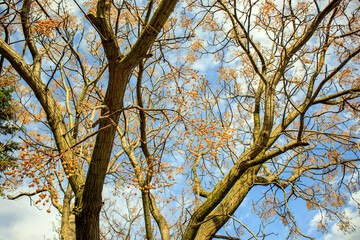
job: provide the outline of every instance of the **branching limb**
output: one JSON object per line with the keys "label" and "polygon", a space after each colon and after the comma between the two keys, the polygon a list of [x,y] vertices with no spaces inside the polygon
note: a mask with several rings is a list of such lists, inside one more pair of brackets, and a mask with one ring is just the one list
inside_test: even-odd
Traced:
{"label": "branching limb", "polygon": [[[195,161],[192,166],[192,171],[194,179],[194,188],[193,190],[196,195],[197,200],[196,201],[196,205],[198,208],[200,201],[200,196],[205,197],[206,197],[210,194],[208,192],[202,189],[201,185],[197,172],[197,168],[203,155],[207,153],[209,150],[208,151],[201,153],[199,153],[195,160]],[[189,144],[190,146],[190,143]]]}
{"label": "branching limb", "polygon": [[[235,32],[236,39],[238,43],[245,52],[247,55],[255,71],[265,85],[267,84],[266,76],[264,75],[266,70],[266,65],[261,53],[260,52],[256,46],[252,41],[246,30],[242,24],[235,17],[231,12],[230,10],[222,0],[218,0],[218,1],[226,12],[230,18]],[[242,41],[241,38],[242,35],[239,30],[238,26],[239,24],[245,34],[246,39],[250,41],[252,46],[255,47],[256,52],[260,58],[262,63],[262,70],[260,70],[256,63],[256,62],[250,51],[245,45]]]}
{"label": "branching limb", "polygon": [[8,195],[7,194],[7,198],[11,200],[15,200],[25,196],[30,197],[37,195],[39,193],[47,191],[45,190],[39,190],[41,191],[29,192],[23,192],[19,194],[14,196]]}
{"label": "branching limb", "polygon": [[[19,54],[15,51],[0,37],[0,53],[8,60],[18,73],[30,87],[33,91],[36,97],[42,106],[47,116],[47,119],[53,133],[59,151],[65,151],[62,155],[62,160],[63,164],[65,164],[72,161],[72,156],[71,152],[65,150],[72,145],[69,137],[66,133],[68,132],[62,113],[59,109],[56,101],[49,91],[48,92],[45,85],[32,71],[29,66]],[[82,173],[81,174],[70,176],[70,182],[74,192],[78,192],[80,188],[85,182]]]}
{"label": "branching limb", "polygon": [[41,56],[38,50],[37,49],[35,42],[30,31],[30,27],[31,25],[29,21],[31,6],[31,0],[26,0],[23,2],[23,6],[20,13],[22,25],[23,32],[25,37],[26,43],[29,48],[30,51],[33,59],[33,71],[35,75],[39,78],[40,78],[41,72]]}
{"label": "branching limb", "polygon": [[163,216],[158,208],[157,208],[154,196],[150,193],[149,192],[150,200],[150,209],[151,213],[155,220],[160,230],[162,240],[170,240],[170,233],[167,221],[166,220]]}

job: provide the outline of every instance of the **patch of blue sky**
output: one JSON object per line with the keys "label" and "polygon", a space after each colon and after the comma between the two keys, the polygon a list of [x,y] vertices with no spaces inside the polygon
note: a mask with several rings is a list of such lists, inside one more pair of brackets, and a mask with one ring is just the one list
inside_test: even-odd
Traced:
{"label": "patch of blue sky", "polygon": [[[272,220],[268,222],[265,221],[261,222],[261,219],[256,215],[252,209],[252,202],[256,201],[260,196],[264,194],[267,188],[260,186],[255,186],[246,197],[241,205],[234,214],[233,216],[244,224],[254,233],[260,237],[264,234],[268,234],[269,235],[265,238],[270,240],[285,239],[288,233],[285,226],[281,223],[279,219]],[[326,240],[335,239],[342,239],[353,240],[358,239],[360,232],[357,227],[353,232],[345,234],[339,230],[335,222],[331,222],[330,232],[324,235],[316,231],[316,224],[320,219],[320,214],[316,211],[312,211],[306,210],[305,202],[299,199],[294,201],[289,201],[289,208],[294,211],[292,213],[297,225],[302,232],[303,233],[316,239],[322,239]],[[233,237],[250,238],[253,236],[245,229],[241,229],[246,233],[243,235],[237,235],[237,234],[230,225],[234,224],[235,227],[239,227],[240,224],[230,219],[226,228],[222,228],[217,234],[226,235],[228,234]],[[356,203],[352,200],[350,200],[348,205],[345,209],[345,213],[352,219],[352,223],[355,226],[359,226],[360,222],[360,218],[357,213],[358,207]],[[360,194],[354,194],[355,198]]]}
{"label": "patch of blue sky", "polygon": [[[258,201],[259,197],[264,195],[268,188],[260,186],[255,186],[249,193],[244,200],[242,205],[237,209],[233,216],[239,220],[261,239],[261,235],[268,235],[265,239],[273,240],[282,239],[286,239],[288,232],[287,228],[277,217],[268,219],[268,221],[259,218],[254,212],[252,204]],[[305,201],[298,199],[294,201],[289,201],[289,207],[292,211],[292,215],[294,220],[302,233],[318,239],[323,235],[316,231],[315,220],[318,220],[317,211],[312,211],[306,210]],[[240,237],[245,239],[253,237],[246,229],[242,229],[244,233],[243,237],[229,228],[227,228],[229,235],[235,237]],[[233,224],[239,228],[240,224],[230,219],[228,225]],[[226,235],[225,229],[221,229],[218,234]],[[276,196],[283,200],[283,194],[280,193]]]}
{"label": "patch of blue sky", "polygon": [[[320,233],[314,231],[315,220],[320,220],[317,211],[312,211],[306,210],[305,201],[298,199],[289,201],[289,207],[292,212],[294,219],[300,228],[302,232],[317,239],[324,236]],[[239,208],[234,215],[236,217],[250,228],[253,232],[257,232],[262,226],[260,226],[260,220],[251,210],[249,202],[257,201],[266,191],[267,187],[255,186],[246,197],[243,204]],[[280,221],[276,220],[275,222],[271,223],[267,226],[267,232],[274,232],[274,234],[265,239],[285,239],[286,230]],[[359,224],[359,218],[354,207],[359,207],[351,199],[345,210],[346,214],[355,220],[352,221],[356,229]],[[331,232],[323,239],[339,239],[334,236],[343,236],[345,235],[336,229],[336,223],[332,221]],[[313,183],[313,179],[309,179],[305,177],[301,177],[301,184],[309,184]],[[356,239],[358,232],[357,232],[346,235],[349,239]],[[280,199],[284,199],[281,192],[276,196]],[[286,173],[281,176],[287,178],[291,173]],[[360,194],[356,193],[354,197],[355,199]],[[281,157],[276,160],[281,163]],[[345,177],[344,182],[346,182],[349,177]],[[225,234],[224,229],[219,232]],[[334,179],[334,184],[337,182]]]}
{"label": "patch of blue sky", "polygon": [[[286,239],[286,232],[279,222],[274,221],[273,219],[269,219],[269,221],[265,221],[264,219],[260,219],[258,215],[254,213],[253,206],[254,202],[258,200],[259,196],[261,196],[266,193],[267,188],[262,186],[254,186],[251,190],[247,195],[240,206],[233,215],[234,218],[238,220],[243,224],[253,233],[257,235],[258,239],[262,239],[263,234],[268,236],[264,239],[274,240],[279,239]],[[216,234],[223,235],[229,235],[232,237],[237,237],[241,239],[252,239],[253,235],[249,231],[242,227],[240,223],[236,222],[236,220],[230,219],[227,224],[228,228],[223,228]],[[242,229],[243,235],[239,233],[242,231],[235,231],[236,228]]]}
{"label": "patch of blue sky", "polygon": [[218,65],[219,67],[219,62],[214,55],[208,55],[210,56],[206,56],[206,58],[201,58],[196,60],[192,65],[192,67],[196,70],[203,72],[206,72],[206,76],[211,76],[211,72],[212,72],[217,69]]}
{"label": "patch of blue sky", "polygon": [[[73,0],[71,1],[66,1],[62,4],[66,4],[67,8],[70,12],[70,14],[77,16],[83,16],[82,12],[78,6],[79,5],[83,7],[86,1],[87,0]],[[79,18],[79,22],[80,24],[80,19],[82,18]]]}

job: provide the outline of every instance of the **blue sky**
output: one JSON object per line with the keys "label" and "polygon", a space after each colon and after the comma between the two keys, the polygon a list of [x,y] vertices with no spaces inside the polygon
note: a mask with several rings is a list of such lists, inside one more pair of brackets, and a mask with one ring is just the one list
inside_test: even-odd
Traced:
{"label": "blue sky", "polygon": [[[40,210],[30,204],[29,198],[23,198],[15,201],[11,201],[4,199],[0,199],[0,240],[5,239],[15,240],[19,239],[58,239],[57,235],[54,230],[54,228],[59,226],[59,219],[53,207],[51,215],[44,210]],[[319,216],[316,211],[310,212],[301,206],[299,210],[295,210],[295,214],[298,218],[298,223],[303,227],[302,231],[306,234],[316,236],[321,236],[315,232],[315,221]],[[332,224],[330,228],[330,232],[322,237],[316,238],[327,240],[335,239],[348,240],[353,240],[360,239],[360,230],[356,231],[351,234],[345,235],[338,232],[336,224]],[[207,72],[208,75],[212,75],[208,68],[211,68],[215,76],[215,70],[214,61],[211,56],[210,58],[203,58],[195,62],[194,67],[197,70]],[[351,200],[345,210],[353,219],[353,224],[360,228],[360,218],[355,204]],[[248,218],[249,214],[238,215],[240,220],[246,224],[249,224],[249,228],[254,232],[256,232],[258,227],[258,220],[255,218]],[[283,226],[278,226],[274,223],[269,230],[276,232],[283,228]],[[248,212],[246,204],[250,205],[250,200],[244,203],[245,207],[240,207],[239,212],[243,210],[246,214]],[[276,236],[275,235],[266,239],[281,239],[280,236]],[[261,33],[255,37],[261,39]],[[258,192],[252,193],[250,194],[253,195],[258,194]],[[202,32],[198,30],[197,34],[201,34]],[[360,197],[360,193],[356,195]]]}
{"label": "blue sky", "polygon": [[[40,210],[30,204],[29,198],[25,197],[18,200],[12,201],[0,198],[0,240],[39,240],[58,239],[58,235],[55,231],[55,226],[58,227],[60,217],[52,207],[52,213],[48,213],[44,210]],[[305,222],[300,219],[299,224],[304,227],[303,232],[315,237],[320,240],[335,240],[339,239],[344,240],[356,240],[360,239],[360,218],[354,201],[350,200],[348,206],[345,210],[347,214],[351,217],[356,228],[354,232],[346,235],[338,231],[336,224],[332,224],[329,230],[329,233],[321,236],[315,232],[315,221],[319,216],[314,212],[310,212],[301,207],[302,211],[298,211],[298,218],[305,217]],[[258,222],[254,219],[249,219],[248,215],[244,215],[239,219],[244,223],[249,223],[248,227],[255,233],[257,230]],[[244,206],[240,207],[238,211],[248,211],[246,206],[251,204],[246,198]],[[280,239],[280,235],[273,235],[266,239],[270,240]],[[278,230],[275,224],[267,231],[276,231]],[[353,196],[360,201],[360,192],[359,192]],[[311,219],[311,221],[306,220]]]}

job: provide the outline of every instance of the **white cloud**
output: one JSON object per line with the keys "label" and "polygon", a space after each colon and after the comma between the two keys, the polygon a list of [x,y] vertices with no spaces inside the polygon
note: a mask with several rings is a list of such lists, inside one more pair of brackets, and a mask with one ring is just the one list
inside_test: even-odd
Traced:
{"label": "white cloud", "polygon": [[326,236],[325,234],[324,240],[332,240],[336,239],[347,240],[356,240],[360,239],[360,217],[358,213],[351,208],[346,208],[345,211],[347,216],[351,218],[351,222],[354,226],[355,227],[355,231],[354,231],[349,234],[345,234],[339,230],[338,226],[335,224],[331,227],[330,231]]}
{"label": "white cloud", "polygon": [[207,55],[205,59],[204,57],[197,60],[195,62],[193,65],[193,67],[195,70],[204,71],[204,72],[209,69],[214,69],[215,67],[215,66],[219,65],[219,62],[216,60],[214,55]]}
{"label": "white cloud", "polygon": [[58,239],[58,235],[54,230],[54,226],[58,226],[59,222],[56,218],[56,214],[54,213],[49,214],[44,210],[40,210],[33,206],[30,206],[29,199],[25,198],[20,199],[15,201],[8,200],[0,198],[0,240],[21,240],[25,239],[27,240]]}
{"label": "white cloud", "polygon": [[342,240],[355,240],[360,239],[360,216],[358,210],[357,211],[358,206],[356,202],[356,201],[359,202],[360,200],[360,191],[355,193],[351,196],[353,197],[349,202],[349,206],[345,210],[346,215],[351,219],[351,222],[355,228],[355,230],[349,234],[344,234],[343,232],[339,231],[339,229],[336,224],[333,224],[333,225],[330,230],[330,233],[325,236],[324,239],[325,240],[341,239]]}
{"label": "white cloud", "polygon": [[[339,229],[336,222],[334,222],[330,223],[331,228],[330,226],[329,232],[321,239],[326,240],[335,240],[339,239],[344,240],[356,240],[360,239],[360,217],[359,213],[357,209],[357,203],[353,200],[354,199],[359,202],[360,198],[360,192],[359,192],[352,194],[353,199],[349,200],[349,204],[347,208],[344,209],[346,216],[350,218],[351,219],[351,223],[354,227],[354,231],[350,233],[346,233],[346,234],[339,230]],[[321,219],[321,215],[319,211],[313,218],[310,223],[310,227],[309,232],[311,232],[312,233],[316,231],[316,225]]]}
{"label": "white cloud", "polygon": [[315,231],[317,227],[317,223],[320,221],[322,217],[320,212],[318,212],[313,218],[310,223],[310,228],[309,232],[311,232]]}

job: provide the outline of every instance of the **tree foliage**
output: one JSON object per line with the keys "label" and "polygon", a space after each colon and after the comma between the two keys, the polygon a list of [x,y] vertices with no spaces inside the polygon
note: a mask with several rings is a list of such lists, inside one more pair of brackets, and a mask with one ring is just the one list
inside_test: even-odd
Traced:
{"label": "tree foliage", "polygon": [[[3,184],[8,189],[10,199],[28,196],[39,206],[43,205],[49,213],[53,207],[61,214],[60,235],[62,239],[184,239],[234,239],[267,237],[276,232],[271,222],[282,223],[289,237],[308,237],[298,223],[292,202],[321,214],[317,229],[324,234],[332,221],[336,221],[343,232],[352,231],[352,225],[344,210],[348,198],[359,191],[359,156],[358,134],[359,116],[360,7],[358,1],[344,0],[312,1],[305,0],[291,1],[246,1],[204,0],[200,1],[150,0],[99,1],[6,0],[1,6],[1,24],[0,53],[5,60],[0,78],[13,80],[19,103],[19,121],[31,127],[30,131],[23,130],[19,156],[19,167],[7,167]],[[240,208],[247,198],[252,198],[252,214],[259,217],[258,228],[253,229],[243,222]],[[24,184],[32,191],[26,193],[20,189]]]}
{"label": "tree foliage", "polygon": [[[0,172],[4,171],[7,168],[12,167],[16,167],[16,159],[13,155],[18,148],[19,144],[11,139],[19,129],[19,127],[15,126],[15,119],[16,121],[14,103],[12,98],[12,94],[14,90],[12,85],[7,81],[3,81],[0,85],[0,135],[2,138],[0,141]],[[4,60],[3,56],[0,60],[0,74]],[[0,186],[0,194],[3,195],[3,188],[4,187]]]}
{"label": "tree foliage", "polygon": [[[14,111],[12,107],[11,94],[13,90],[8,88],[1,87],[0,90],[0,134],[5,137],[0,142],[0,170],[1,172],[10,167],[16,167],[16,159],[13,155],[18,148],[19,143],[12,141],[12,137],[15,132],[20,128],[12,125],[15,117],[14,115]],[[3,188],[4,187],[0,186],[0,195],[3,195]]]}
{"label": "tree foliage", "polygon": [[[18,128],[10,125],[12,120],[14,119],[14,113],[12,107],[11,99],[11,95],[12,89],[9,89],[1,88],[0,91],[0,134],[4,135],[13,134]],[[10,161],[10,159],[14,159],[9,155],[17,149],[17,143],[11,141],[9,142],[0,143],[1,148],[0,149],[0,154],[1,168],[2,168],[7,165]]]}

